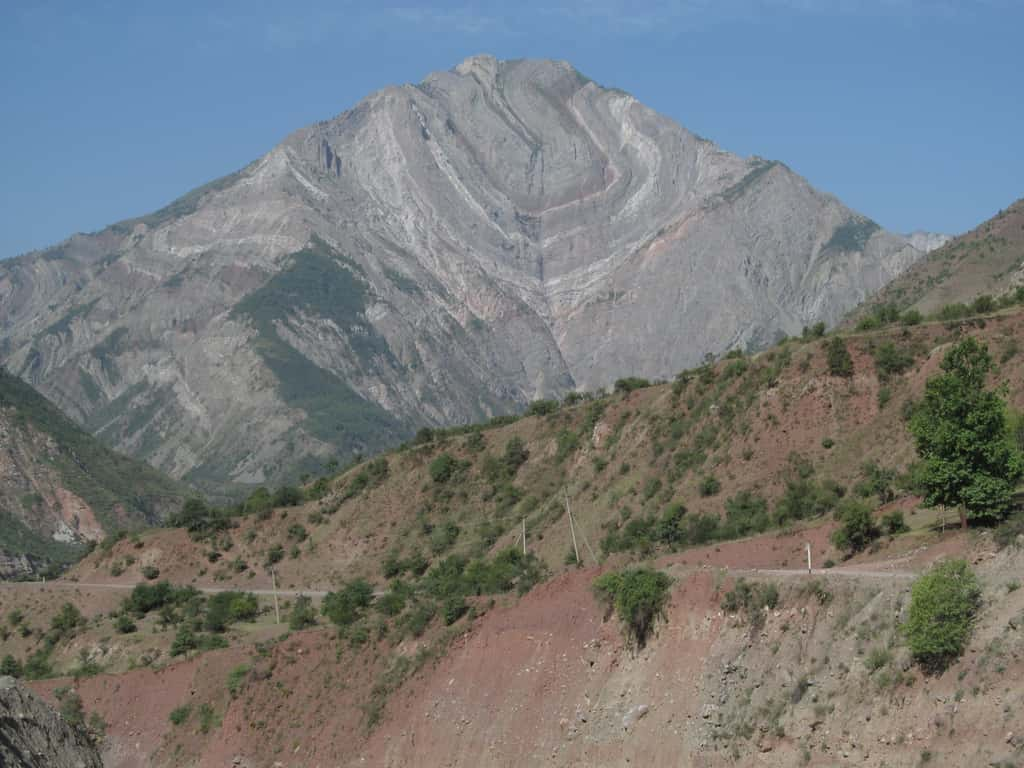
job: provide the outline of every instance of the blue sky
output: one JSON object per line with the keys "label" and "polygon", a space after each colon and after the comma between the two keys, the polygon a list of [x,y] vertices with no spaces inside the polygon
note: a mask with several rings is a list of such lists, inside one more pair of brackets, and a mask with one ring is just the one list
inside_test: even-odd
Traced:
{"label": "blue sky", "polygon": [[593,80],[622,89],[730,151],[781,160],[819,187],[894,230],[964,231],[1024,194],[1024,43],[1024,0],[665,0],[649,3],[608,0],[444,4],[320,2],[287,3],[217,0],[198,2],[1,0],[0,5],[0,148],[0,257],[7,257],[159,207],[191,188],[238,168],[264,153],[295,128],[342,112],[387,83],[417,82],[430,71],[450,68],[470,54],[486,52],[502,58],[541,57],[567,59]]}

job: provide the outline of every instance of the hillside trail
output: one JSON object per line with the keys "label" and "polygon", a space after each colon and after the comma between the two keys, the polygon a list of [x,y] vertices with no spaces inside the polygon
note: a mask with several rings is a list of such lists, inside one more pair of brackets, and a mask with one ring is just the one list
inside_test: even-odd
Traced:
{"label": "hillside trail", "polygon": [[[872,570],[853,567],[846,568],[782,569],[744,568],[721,566],[677,567],[685,573],[698,573],[704,571],[719,571],[742,577],[762,577],[766,576],[788,578],[804,576],[828,576],[846,578],[878,578],[911,579],[919,575],[913,571],[891,570]],[[15,582],[0,583],[0,589],[44,589],[48,587],[60,589],[111,590],[131,591],[137,585],[89,582],[57,581]],[[322,599],[330,592],[326,590],[303,590],[262,588],[242,589],[232,587],[194,586],[197,591],[206,594],[214,594],[237,591],[244,591],[259,596],[297,597],[301,596]],[[378,589],[373,594],[376,599],[387,594],[387,590]]]}

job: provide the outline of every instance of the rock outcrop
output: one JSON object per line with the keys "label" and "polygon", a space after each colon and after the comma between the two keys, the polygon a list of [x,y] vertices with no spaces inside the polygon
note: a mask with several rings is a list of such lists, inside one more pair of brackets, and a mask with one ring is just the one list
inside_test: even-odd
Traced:
{"label": "rock outcrop", "polygon": [[508,61],[480,55],[414,85],[385,88],[336,118],[302,129],[247,167],[150,214],[0,265],[0,354],[11,368],[105,440],[177,477],[208,485],[275,482],[338,454],[371,450],[400,439],[418,426],[465,422],[515,410],[532,399],[609,385],[621,376],[665,377],[732,347],[755,348],[817,321],[832,323],[921,258],[922,250],[818,191],[780,162],[732,155],[615,89],[600,87],[562,61]]}
{"label": "rock outcrop", "polygon": [[48,705],[10,677],[0,677],[0,766],[7,768],[102,768],[102,761],[96,747],[83,731],[68,724]]}

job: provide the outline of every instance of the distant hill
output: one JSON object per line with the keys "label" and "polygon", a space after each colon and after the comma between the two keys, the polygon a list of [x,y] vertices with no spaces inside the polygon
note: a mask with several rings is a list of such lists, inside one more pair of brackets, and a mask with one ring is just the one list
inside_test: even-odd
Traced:
{"label": "distant hill", "polygon": [[152,467],[114,452],[74,424],[51,403],[19,379],[0,368],[0,579],[32,574],[53,563],[67,562],[81,552],[88,542],[101,540],[109,532],[158,522],[179,505],[187,490]]}
{"label": "distant hill", "polygon": [[593,82],[565,62],[474,57],[414,84],[385,88],[329,120],[300,129],[249,166],[195,190],[161,210],[0,264],[0,353],[10,370],[35,386],[93,434],[176,477],[207,488],[278,483],[400,442],[420,427],[467,423],[522,410],[531,400],[608,386],[622,376],[664,377],[731,349],[757,350],[817,322],[833,323],[919,260],[934,239],[888,232],[778,162],[728,153],[624,93]]}
{"label": "distant hill", "polygon": [[955,238],[934,250],[887,286],[867,304],[868,308],[877,304],[892,303],[902,309],[915,308],[925,314],[930,314],[947,305],[959,303],[969,304],[983,294],[997,297],[1024,285],[1024,199],[1020,199],[971,231]]}

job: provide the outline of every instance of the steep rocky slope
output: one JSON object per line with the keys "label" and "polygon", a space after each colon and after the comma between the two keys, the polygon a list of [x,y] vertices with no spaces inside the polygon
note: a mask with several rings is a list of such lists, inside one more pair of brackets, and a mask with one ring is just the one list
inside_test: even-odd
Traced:
{"label": "steep rocky slope", "polygon": [[68,724],[49,706],[10,677],[0,677],[0,764],[6,768],[102,768],[103,764],[97,749],[84,732]]}
{"label": "steep rocky slope", "polygon": [[760,346],[817,321],[832,322],[921,259],[929,239],[895,236],[818,191],[779,162],[732,156],[619,91],[600,87],[561,61],[495,61],[481,55],[414,85],[386,88],[335,118],[301,130],[243,170],[196,190],[159,211],[0,265],[0,353],[8,365],[97,435],[174,476],[213,486],[280,481],[337,455],[393,444],[417,426],[467,422],[517,409],[534,398],[608,385],[622,375],[666,377],[714,352]]}
{"label": "steep rocky slope", "polygon": [[20,380],[0,369],[0,579],[31,575],[50,564],[63,562],[80,552],[84,543],[98,541],[113,530],[156,524],[181,504],[186,488],[143,463],[116,454],[61,414],[58,409]]}

